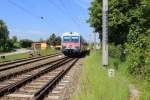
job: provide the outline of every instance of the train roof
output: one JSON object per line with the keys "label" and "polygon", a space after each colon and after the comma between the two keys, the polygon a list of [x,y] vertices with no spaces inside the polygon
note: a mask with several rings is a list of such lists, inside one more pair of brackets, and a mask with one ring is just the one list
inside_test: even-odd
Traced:
{"label": "train roof", "polygon": [[66,32],[61,35],[63,36],[81,36],[80,33],[74,32]]}

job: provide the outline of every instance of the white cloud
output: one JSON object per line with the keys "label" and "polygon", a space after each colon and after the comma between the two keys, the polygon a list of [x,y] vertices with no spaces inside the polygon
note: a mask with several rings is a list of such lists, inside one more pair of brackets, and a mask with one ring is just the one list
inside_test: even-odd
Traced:
{"label": "white cloud", "polygon": [[47,32],[43,32],[38,30],[26,30],[14,29],[9,29],[10,33],[11,32],[23,33],[32,34],[41,34],[39,35],[44,34]]}
{"label": "white cloud", "polygon": [[43,39],[47,39],[46,35],[47,36],[48,36],[48,32],[45,32],[37,30],[28,30],[14,29],[9,29],[10,33],[10,37],[15,36],[17,36],[19,40],[20,39],[26,39],[24,38],[31,39],[37,41],[42,38]]}

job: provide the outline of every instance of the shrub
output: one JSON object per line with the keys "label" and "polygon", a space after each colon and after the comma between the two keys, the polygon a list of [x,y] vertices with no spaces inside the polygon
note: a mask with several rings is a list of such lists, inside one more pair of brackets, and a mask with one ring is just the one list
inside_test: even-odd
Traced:
{"label": "shrub", "polygon": [[120,45],[116,46],[113,44],[109,44],[109,56],[113,58],[120,58],[121,54],[121,46]]}
{"label": "shrub", "polygon": [[128,51],[127,54],[128,71],[128,72],[133,75],[137,78],[139,79],[143,79],[150,80],[150,51],[149,53],[150,47],[150,39],[149,41],[150,36],[145,36],[143,35],[138,37],[136,42],[128,44],[126,44],[126,47]]}
{"label": "shrub", "polygon": [[32,45],[33,41],[28,39],[22,39],[24,40],[20,40],[20,46],[23,48],[30,48]]}

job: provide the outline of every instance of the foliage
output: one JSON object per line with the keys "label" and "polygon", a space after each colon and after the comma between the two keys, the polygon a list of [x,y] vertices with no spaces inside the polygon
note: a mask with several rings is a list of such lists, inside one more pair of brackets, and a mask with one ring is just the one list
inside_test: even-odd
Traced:
{"label": "foliage", "polygon": [[20,46],[23,48],[30,48],[32,45],[33,41],[28,39],[24,39],[20,40]]}
{"label": "foliage", "polygon": [[[142,32],[146,32],[150,25],[150,15],[147,13],[150,11],[150,7],[147,2],[150,0],[109,0],[109,16],[108,14],[109,19],[109,23],[108,27],[109,31],[109,42],[113,42],[116,44],[125,44],[123,43],[127,42],[128,34],[130,31],[131,33],[131,28],[137,26],[136,28],[142,31]],[[100,37],[101,36],[102,30],[102,0],[94,0],[92,3],[90,8],[89,9],[89,13],[90,17],[88,20],[88,21],[90,24],[95,30],[95,31],[100,33]],[[134,30],[132,30],[132,31],[136,31]]]}
{"label": "foliage", "polygon": [[[123,56],[127,56],[128,70],[129,73],[140,79],[143,79],[150,80],[150,61],[150,52],[149,54],[150,47],[149,49],[150,41],[150,35],[149,37],[150,31],[150,13],[149,15],[150,9],[150,1],[148,0],[109,0],[109,13],[108,18],[109,16],[109,22],[108,26],[109,32],[108,37],[109,35],[109,42],[113,43],[116,45],[120,45],[121,43],[122,48],[121,52],[116,48],[115,47],[111,47],[109,53],[111,57],[117,57],[124,54],[124,51],[127,51],[127,54]],[[96,32],[102,33],[102,0],[94,0],[91,5],[89,9],[89,13],[90,17],[88,21],[93,28],[94,28]],[[124,57],[119,57],[122,58]]]}
{"label": "foliage", "polygon": [[61,37],[59,36],[57,36],[56,43],[56,45],[60,45],[61,43]]}
{"label": "foliage", "polygon": [[120,45],[116,46],[113,44],[109,44],[109,56],[114,58],[118,58],[119,59],[121,55],[121,46]]}
{"label": "foliage", "polygon": [[0,20],[0,51],[4,51],[8,50],[7,44],[9,36],[9,32],[6,25],[3,20]]}
{"label": "foliage", "polygon": [[12,39],[13,44],[14,43],[18,42],[18,40],[16,36],[13,36]]}
{"label": "foliage", "polygon": [[59,45],[61,44],[61,37],[57,36],[53,33],[54,34],[50,35],[49,39],[47,40],[48,44],[52,46]]}
{"label": "foliage", "polygon": [[135,78],[141,79],[145,79],[150,81],[150,52],[149,54],[150,46],[150,35],[146,36],[142,35],[143,36],[138,37],[136,42],[131,44],[126,44],[126,45],[128,52],[128,59],[127,57],[128,67],[129,73],[135,76],[137,77]]}
{"label": "foliage", "polygon": [[150,15],[147,13],[150,11],[150,7],[147,2],[147,0],[144,1],[140,3],[142,4],[137,6],[137,7],[130,11],[130,14],[134,16],[134,20],[132,20],[132,23],[129,28],[128,39],[127,38],[126,48],[128,52],[127,58],[128,68],[129,73],[133,75],[137,78],[140,79],[144,79],[149,81],[150,79],[150,55],[149,51],[150,47],[150,30]]}
{"label": "foliage", "polygon": [[11,40],[13,44],[13,48],[20,48],[20,43],[17,38],[18,37],[14,36],[9,40]]}

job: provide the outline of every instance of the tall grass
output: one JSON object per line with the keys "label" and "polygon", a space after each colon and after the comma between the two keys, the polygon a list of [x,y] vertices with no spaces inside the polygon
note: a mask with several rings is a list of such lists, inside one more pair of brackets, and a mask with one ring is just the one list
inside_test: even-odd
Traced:
{"label": "tall grass", "polygon": [[[72,100],[128,100],[129,95],[128,90],[128,81],[122,76],[118,73],[116,71],[115,77],[110,78],[107,74],[107,70],[103,68],[102,68],[100,52],[99,51],[95,51],[91,53],[90,56],[86,57],[85,61],[84,62],[84,66],[82,74],[81,73],[80,83],[79,87],[75,93],[72,98]],[[110,66],[112,66],[112,60],[114,59],[110,59]]]}
{"label": "tall grass", "polygon": [[126,79],[127,77],[130,82],[131,83],[135,85],[139,92],[139,100],[150,100],[150,84],[149,86],[150,82],[147,81],[143,79],[143,80],[136,79],[136,78],[128,73],[127,69],[128,67],[127,68],[128,64],[126,62],[119,65],[120,66],[119,73],[120,73],[124,76],[126,76]]}

